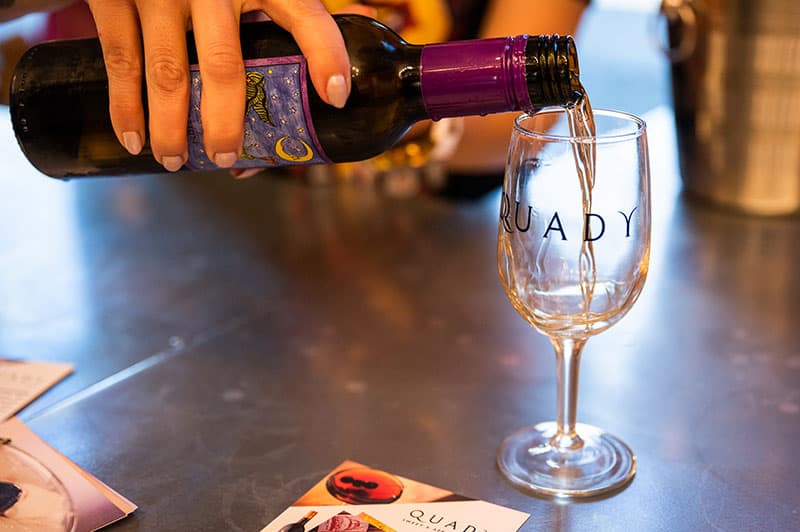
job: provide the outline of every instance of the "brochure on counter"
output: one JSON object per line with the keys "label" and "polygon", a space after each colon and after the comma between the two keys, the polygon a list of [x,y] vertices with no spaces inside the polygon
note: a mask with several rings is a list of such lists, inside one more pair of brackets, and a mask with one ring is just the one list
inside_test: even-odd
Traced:
{"label": "brochure on counter", "polygon": [[71,373],[73,369],[72,364],[48,362],[40,362],[0,359],[0,422],[16,414],[50,388]]}
{"label": "brochure on counter", "polygon": [[353,461],[345,461],[322,479],[290,507],[264,528],[262,532],[437,532],[511,532],[519,530],[528,518],[528,514],[483,501],[462,496],[449,491],[369,467]]}
{"label": "brochure on counter", "polygon": [[73,463],[39,438],[19,418],[12,418],[0,423],[0,530],[35,532],[91,532],[124,518],[137,508],[134,504]]}

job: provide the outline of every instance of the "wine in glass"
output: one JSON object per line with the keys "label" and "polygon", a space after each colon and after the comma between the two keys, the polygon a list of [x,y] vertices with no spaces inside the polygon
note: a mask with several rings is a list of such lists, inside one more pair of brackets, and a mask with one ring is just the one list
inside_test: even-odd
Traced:
{"label": "wine in glass", "polygon": [[623,441],[599,428],[576,423],[579,366],[582,349],[590,336],[600,333],[619,321],[633,305],[642,290],[648,269],[650,241],[650,202],[649,169],[645,122],[635,116],[617,111],[597,110],[592,114],[587,101],[584,107],[546,110],[517,117],[512,133],[503,188],[498,235],[498,270],[504,289],[515,309],[554,345],[557,365],[557,417],[555,422],[545,422],[519,430],[504,441],[498,454],[498,467],[513,484],[536,494],[565,498],[594,496],[623,486],[634,476],[636,463],[633,453]]}

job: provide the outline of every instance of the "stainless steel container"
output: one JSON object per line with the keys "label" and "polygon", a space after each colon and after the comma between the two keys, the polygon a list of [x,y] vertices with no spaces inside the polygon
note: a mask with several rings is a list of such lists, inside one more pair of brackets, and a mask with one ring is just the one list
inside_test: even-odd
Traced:
{"label": "stainless steel container", "polygon": [[754,214],[765,215],[791,214],[800,212],[800,0],[662,0],[661,13],[668,26],[677,130],[684,187],[689,194],[719,205]]}

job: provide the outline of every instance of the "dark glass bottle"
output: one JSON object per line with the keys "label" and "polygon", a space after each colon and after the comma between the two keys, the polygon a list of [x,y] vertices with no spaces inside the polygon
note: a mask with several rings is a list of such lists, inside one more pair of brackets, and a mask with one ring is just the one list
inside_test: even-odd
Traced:
{"label": "dark glass bottle", "polygon": [[311,519],[317,515],[317,511],[310,511],[301,520],[291,524],[286,525],[281,528],[279,532],[305,532],[305,526]]}
{"label": "dark glass bottle", "polygon": [[[372,19],[356,15],[335,15],[350,55],[352,87],[346,106],[341,110],[323,103],[309,81],[303,57],[291,35],[272,22],[249,23],[241,26],[241,40],[247,75],[247,105],[243,154],[235,166],[241,168],[363,160],[381,153],[397,142],[413,123],[423,119],[484,114],[567,105],[578,100],[581,92],[576,51],[571,36],[524,36],[418,45],[408,44],[392,30]],[[165,172],[154,160],[147,145],[139,156],[132,156],[117,143],[108,114],[108,83],[99,40],[89,39],[43,43],[28,50],[17,65],[11,85],[11,118],[19,144],[30,162],[46,175],[64,178],[84,176]],[[189,169],[216,169],[203,151],[199,109],[201,82],[196,66],[197,57],[191,34],[187,37],[192,74],[189,125]]]}

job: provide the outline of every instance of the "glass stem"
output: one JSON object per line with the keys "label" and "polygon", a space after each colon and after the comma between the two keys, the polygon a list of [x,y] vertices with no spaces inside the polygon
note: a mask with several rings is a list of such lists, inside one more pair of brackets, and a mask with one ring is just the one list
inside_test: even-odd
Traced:
{"label": "glass stem", "polygon": [[557,368],[557,431],[551,440],[551,445],[561,451],[571,451],[580,449],[583,445],[583,441],[575,431],[577,408],[580,358],[586,339],[580,339],[553,337],[551,341],[555,349]]}

